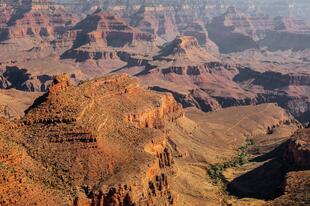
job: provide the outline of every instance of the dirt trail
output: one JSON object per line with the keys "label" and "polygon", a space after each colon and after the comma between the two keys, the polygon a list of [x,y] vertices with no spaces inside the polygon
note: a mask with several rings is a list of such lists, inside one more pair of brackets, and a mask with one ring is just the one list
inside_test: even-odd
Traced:
{"label": "dirt trail", "polygon": [[238,122],[231,127],[226,130],[224,134],[225,135],[227,135],[228,132],[232,130],[232,129],[236,127],[244,120],[255,114],[257,114],[265,112],[270,106],[270,104],[267,104],[266,108],[259,112],[254,112],[241,118]]}

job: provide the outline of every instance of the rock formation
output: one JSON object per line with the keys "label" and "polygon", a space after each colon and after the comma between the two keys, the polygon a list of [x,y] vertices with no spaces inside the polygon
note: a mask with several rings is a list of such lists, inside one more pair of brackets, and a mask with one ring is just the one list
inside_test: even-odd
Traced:
{"label": "rock formation", "polygon": [[[172,171],[173,159],[167,143],[167,138],[165,133],[165,124],[183,116],[183,112],[180,106],[171,95],[146,91],[139,87],[137,80],[125,75],[117,75],[104,77],[83,83],[78,86],[70,86],[67,75],[61,75],[56,77],[48,93],[38,98],[14,129],[21,133],[9,139],[24,144],[25,149],[33,161],[43,165],[46,170],[45,179],[51,187],[62,193],[70,196],[69,200],[60,198],[61,204],[80,205],[153,205],[172,205],[174,201],[169,185],[169,178],[167,174]],[[4,193],[6,203],[13,201],[8,193]],[[38,204],[41,201],[32,200]]]}
{"label": "rock formation", "polygon": [[310,174],[310,161],[309,163],[310,147],[309,148],[310,137],[309,128],[298,130],[289,141],[288,146],[283,156],[284,163],[288,169],[288,172],[285,178],[283,185],[284,191],[284,195],[272,201],[270,205],[299,205],[306,204],[309,200],[308,194],[310,190],[309,186],[310,184],[309,180]]}
{"label": "rock formation", "polygon": [[209,33],[211,40],[215,42],[219,47],[221,53],[227,53],[238,52],[250,49],[266,48],[271,51],[284,50],[292,49],[296,51],[304,50],[310,47],[308,43],[309,42],[310,34],[309,36],[310,29],[309,25],[303,20],[297,20],[291,17],[276,17],[272,18],[263,14],[255,12],[251,14],[243,13],[231,6],[225,13],[212,19],[212,22],[207,25],[207,29]]}
{"label": "rock formation", "polygon": [[[191,36],[179,36],[174,40],[164,45],[158,53],[154,55],[153,60],[148,60],[142,61],[142,64],[130,64],[120,70],[120,72],[125,72],[136,66],[143,66],[144,69],[135,75],[146,85],[158,91],[168,91],[173,93],[175,98],[186,107],[190,106],[196,106],[204,111],[208,111],[217,110],[223,106],[224,107],[241,104],[249,103],[255,95],[248,93],[233,81],[233,77],[238,74],[240,65],[232,64],[223,62],[212,53],[204,47],[200,46],[196,38]],[[219,97],[235,99],[235,102],[227,106]],[[233,88],[228,91],[227,88]],[[250,100],[244,100],[248,98]]]}
{"label": "rock formation", "polygon": [[161,7],[159,8],[155,6],[155,7],[149,6],[141,6],[139,9],[129,16],[129,22],[131,26],[141,29],[143,31],[167,40],[172,40],[178,33],[178,28],[174,18],[175,12],[174,8],[168,7]]}
{"label": "rock formation", "polygon": [[303,122],[307,122],[306,111],[308,111],[310,105],[309,103],[310,101],[307,94],[307,91],[302,88],[308,88],[309,75],[304,73],[300,73],[296,74],[292,73],[284,73],[271,71],[261,72],[255,71],[254,69],[245,67],[246,68],[240,68],[239,73],[232,79],[240,84],[241,84],[243,88],[256,93],[256,98],[257,102],[266,102],[275,101],[281,106],[287,109],[296,117]]}
{"label": "rock formation", "polygon": [[52,76],[43,74],[44,75],[32,76],[26,69],[22,69],[15,66],[9,67],[11,66],[7,66],[4,71],[0,72],[0,88],[3,89],[11,89],[13,88],[18,90],[36,92],[46,92],[53,78]]}
{"label": "rock formation", "polygon": [[74,40],[72,48],[68,50],[63,54],[62,54],[61,58],[65,59],[72,58],[79,62],[85,61],[89,59],[96,60],[109,60],[118,59],[117,52],[119,50],[124,50],[124,47],[138,47],[137,50],[142,49],[146,49],[140,46],[142,45],[146,46],[149,42],[151,44],[155,37],[148,33],[142,32],[129,26],[124,20],[114,15],[112,15],[101,10],[97,10],[94,14],[90,15],[76,25],[73,29],[69,31],[67,35],[71,36]]}
{"label": "rock formation", "polygon": [[2,38],[1,41],[13,39],[24,38],[28,37],[35,38],[37,41],[47,39],[52,40],[61,36],[69,25],[74,23],[74,17],[65,11],[65,9],[60,6],[55,5],[48,1],[39,0],[41,1],[37,1],[25,2],[19,7],[17,9],[13,16],[10,19],[7,24],[7,28],[3,30],[1,34]]}
{"label": "rock formation", "polygon": [[285,160],[292,168],[302,170],[309,170],[310,168],[310,157],[309,159],[310,151],[310,133],[309,127],[308,129],[304,129],[295,133],[293,138],[290,142],[288,146],[288,148],[284,157]]}

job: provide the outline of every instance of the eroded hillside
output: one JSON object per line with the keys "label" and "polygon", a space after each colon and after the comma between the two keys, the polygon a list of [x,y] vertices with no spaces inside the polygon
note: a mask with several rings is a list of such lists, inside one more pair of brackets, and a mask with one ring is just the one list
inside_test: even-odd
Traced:
{"label": "eroded hillside", "polygon": [[[259,191],[254,191],[254,196],[244,192],[242,197],[251,197],[250,201],[243,198],[239,200],[234,197],[239,195],[239,189],[231,189],[230,184],[248,187],[238,182],[244,173],[262,167],[262,163],[267,164],[274,161],[281,161],[272,157],[259,161],[254,159],[262,158],[287,140],[301,125],[282,109],[274,104],[229,108],[218,112],[204,113],[194,108],[183,110],[170,94],[162,94],[142,89],[135,78],[123,74],[103,77],[82,83],[77,86],[71,85],[67,75],[60,75],[55,78],[48,92],[35,100],[32,106],[27,109],[25,117],[10,122],[4,119],[1,120],[1,141],[2,147],[1,167],[3,178],[0,188],[3,192],[0,200],[2,205],[29,205],[33,204],[46,205],[172,205],[199,205],[204,204],[217,205],[221,203],[241,203],[245,201],[268,203]],[[222,179],[215,184],[215,177],[209,175],[215,166],[234,159],[240,149],[247,141],[251,141],[251,148],[255,153],[248,154],[253,160],[233,167],[238,168],[240,177],[227,168],[220,173]],[[301,154],[302,149],[294,149],[297,141],[293,139],[283,158],[291,159],[292,165],[301,164],[301,168],[307,168],[307,153]],[[270,189],[270,198],[289,198],[276,189],[284,180],[284,175]],[[227,186],[233,196],[226,195],[223,184]],[[281,168],[270,174],[284,174]],[[301,140],[307,142],[306,136]],[[262,188],[269,186],[262,184]]]}

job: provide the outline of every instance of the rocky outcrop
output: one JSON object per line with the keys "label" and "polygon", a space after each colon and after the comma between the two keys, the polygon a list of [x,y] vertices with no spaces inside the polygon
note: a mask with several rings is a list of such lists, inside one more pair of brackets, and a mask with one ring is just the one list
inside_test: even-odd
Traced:
{"label": "rocky outcrop", "polygon": [[164,45],[164,47],[160,50],[158,55],[154,57],[154,60],[166,60],[171,61],[177,58],[178,59],[185,58],[185,60],[192,57],[197,56],[198,59],[199,57],[205,61],[210,61],[210,59],[216,59],[216,58],[207,52],[204,48],[200,47],[200,46],[196,38],[189,36],[178,36],[172,41]]}
{"label": "rocky outcrop", "polygon": [[197,22],[194,22],[183,28],[181,30],[182,35],[187,36],[192,36],[196,38],[200,46],[206,48],[208,52],[212,53],[215,56],[219,56],[219,49],[217,45],[210,39],[208,33],[206,29],[201,23]]}
{"label": "rocky outcrop", "polygon": [[64,8],[59,5],[54,4],[49,1],[43,0],[37,1],[29,1],[31,2],[24,1],[21,5],[17,6],[17,10],[8,22],[7,28],[2,30],[1,35],[1,41],[13,39],[25,38],[26,37],[30,38],[34,38],[38,40],[52,40],[58,38],[64,33],[68,26],[72,25],[74,23],[75,19],[73,15],[68,13]]}
{"label": "rocky outcrop", "polygon": [[49,91],[48,91],[50,95],[53,95],[58,94],[65,91],[70,85],[70,80],[67,74],[63,74],[61,75],[57,75],[54,79],[50,87],[49,86]]}
{"label": "rocky outcrop", "polygon": [[304,20],[297,20],[291,17],[270,17],[267,15],[253,11],[249,14],[243,13],[234,7],[230,7],[223,15],[213,18],[212,22],[206,26],[212,40],[219,46],[221,53],[226,53],[239,52],[250,49],[266,48],[271,51],[283,50],[287,50],[291,49],[295,51],[305,50],[310,47],[308,43],[310,28]]}
{"label": "rocky outcrop", "polygon": [[169,121],[173,122],[174,121],[179,118],[183,116],[182,110],[180,105],[179,104],[175,102],[174,98],[170,95],[166,94],[167,95],[163,95],[162,99],[159,104],[155,108],[151,108],[147,111],[143,110],[144,111],[138,111],[132,114],[128,114],[125,120],[136,125],[137,127],[142,128],[161,128],[164,126],[164,122],[165,118]]}
{"label": "rocky outcrop", "polygon": [[82,62],[89,59],[96,60],[104,59],[105,60],[114,59],[118,59],[116,50],[122,50],[123,47],[138,47],[148,42],[152,42],[154,40],[154,36],[148,33],[143,32],[137,29],[131,27],[121,18],[103,11],[99,10],[92,14],[88,16],[69,31],[67,32],[66,36],[69,36],[74,39],[72,48],[68,50],[60,56],[63,59],[68,59],[72,58],[77,60],[76,61]]}
{"label": "rocky outcrop", "polygon": [[[255,35],[259,36],[262,34],[255,34],[253,30],[247,31],[247,27],[250,27],[252,29],[250,21],[246,15],[242,15],[241,13],[237,12],[235,8],[232,7],[227,10],[227,12],[220,16],[213,18],[211,23],[207,24],[207,31],[208,29],[210,39],[218,45],[221,53],[228,53],[244,51],[245,50],[258,48],[258,45],[252,37],[252,35],[255,36]],[[251,32],[250,36],[248,32]]]}
{"label": "rocky outcrop", "polygon": [[[129,17],[129,22],[131,26],[139,28],[140,30],[154,35],[158,34],[161,35],[165,35],[166,33],[165,27],[166,23],[167,17],[165,19],[165,14],[167,14],[166,12],[162,11],[157,11],[156,14],[151,12],[149,7],[144,6],[142,5],[140,8]],[[163,23],[160,26],[159,22]],[[176,27],[174,26],[173,26],[172,30]],[[161,15],[159,14],[162,13]]]}
{"label": "rocky outcrop", "polygon": [[[48,93],[38,98],[15,128],[20,134],[11,138],[23,145],[33,161],[43,165],[45,169],[44,178],[48,181],[51,188],[70,198],[57,197],[58,200],[62,200],[64,204],[77,205],[174,205],[174,197],[170,190],[170,175],[174,164],[173,157],[168,145],[165,126],[183,115],[182,107],[175,101],[171,95],[147,91],[139,87],[137,80],[126,75],[115,75],[100,78],[74,86],[70,84],[68,76],[64,74],[55,77],[52,83]],[[7,202],[12,200],[8,193],[4,193]],[[39,179],[37,184],[43,184]]]}
{"label": "rocky outcrop", "polygon": [[292,140],[290,140],[287,151],[286,152],[284,156],[284,159],[289,165],[291,167],[294,169],[303,170],[309,170],[310,168],[310,130],[309,128],[307,129],[303,129],[295,133]]}
{"label": "rocky outcrop", "polygon": [[266,89],[277,89],[286,87],[291,86],[306,86],[310,84],[310,75],[304,74],[283,74],[279,72],[267,71],[262,73],[254,71],[249,68],[246,68],[239,71],[241,72],[233,79],[236,81],[243,82],[241,81],[246,81],[251,79],[255,79],[254,80],[251,84],[263,86],[265,90]]}
{"label": "rocky outcrop", "polygon": [[284,194],[278,198],[273,201],[269,202],[267,205],[273,206],[288,205],[297,205],[295,206],[301,205],[308,202],[309,200],[309,196],[308,196],[310,180],[310,174],[309,170],[307,171],[301,171],[289,172],[286,176],[285,181],[283,185],[284,190]]}
{"label": "rocky outcrop", "polygon": [[268,205],[301,205],[305,202],[309,201],[308,193],[309,191],[310,163],[309,159],[310,151],[310,143],[309,145],[310,137],[310,132],[309,127],[305,129],[301,129],[295,132],[292,137],[287,143],[286,150],[283,155],[283,160],[284,168],[286,168],[286,175],[284,180],[282,184],[283,195],[270,202]]}
{"label": "rocky outcrop", "polygon": [[10,89],[12,88],[23,91],[42,92],[43,92],[47,91],[50,84],[52,80],[52,76],[48,75],[44,75],[34,76],[30,75],[27,70],[14,66],[7,66],[5,70],[1,73],[0,74],[0,88],[5,89]]}

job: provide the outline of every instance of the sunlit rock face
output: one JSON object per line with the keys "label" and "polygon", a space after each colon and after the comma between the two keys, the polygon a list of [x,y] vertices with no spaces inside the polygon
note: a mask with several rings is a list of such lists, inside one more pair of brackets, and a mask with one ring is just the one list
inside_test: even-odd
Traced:
{"label": "sunlit rock face", "polygon": [[[10,123],[0,118],[0,130],[2,134],[0,141],[2,154],[0,162],[6,165],[1,171],[5,178],[0,181],[0,187],[2,191],[1,202],[5,205],[16,202],[24,202],[25,194],[37,196],[31,199],[32,204],[42,204],[43,197],[48,197],[49,201],[58,205],[94,205],[115,205],[115,202],[123,202],[129,205],[162,204],[167,205],[174,205],[174,198],[170,188],[170,176],[174,162],[168,143],[165,127],[183,116],[183,109],[170,94],[161,94],[144,90],[139,85],[137,80],[124,74],[103,77],[74,86],[70,84],[68,75],[64,74],[55,77],[49,91],[35,100],[34,104],[26,111],[26,115],[20,120]],[[18,149],[19,145],[9,145],[4,140],[12,131],[10,139],[20,143],[25,142],[24,149]],[[35,182],[29,182],[29,177],[23,169],[26,164],[32,172]],[[45,180],[51,182],[46,187],[42,187],[45,183],[39,178],[39,174],[44,175]],[[15,166],[13,161],[17,162],[24,161],[13,172],[8,169]],[[30,193],[23,187],[37,188]],[[19,194],[19,198],[11,197],[15,192]],[[55,195],[52,196],[50,188],[54,188]],[[76,190],[76,194],[71,194],[71,189]]]}

